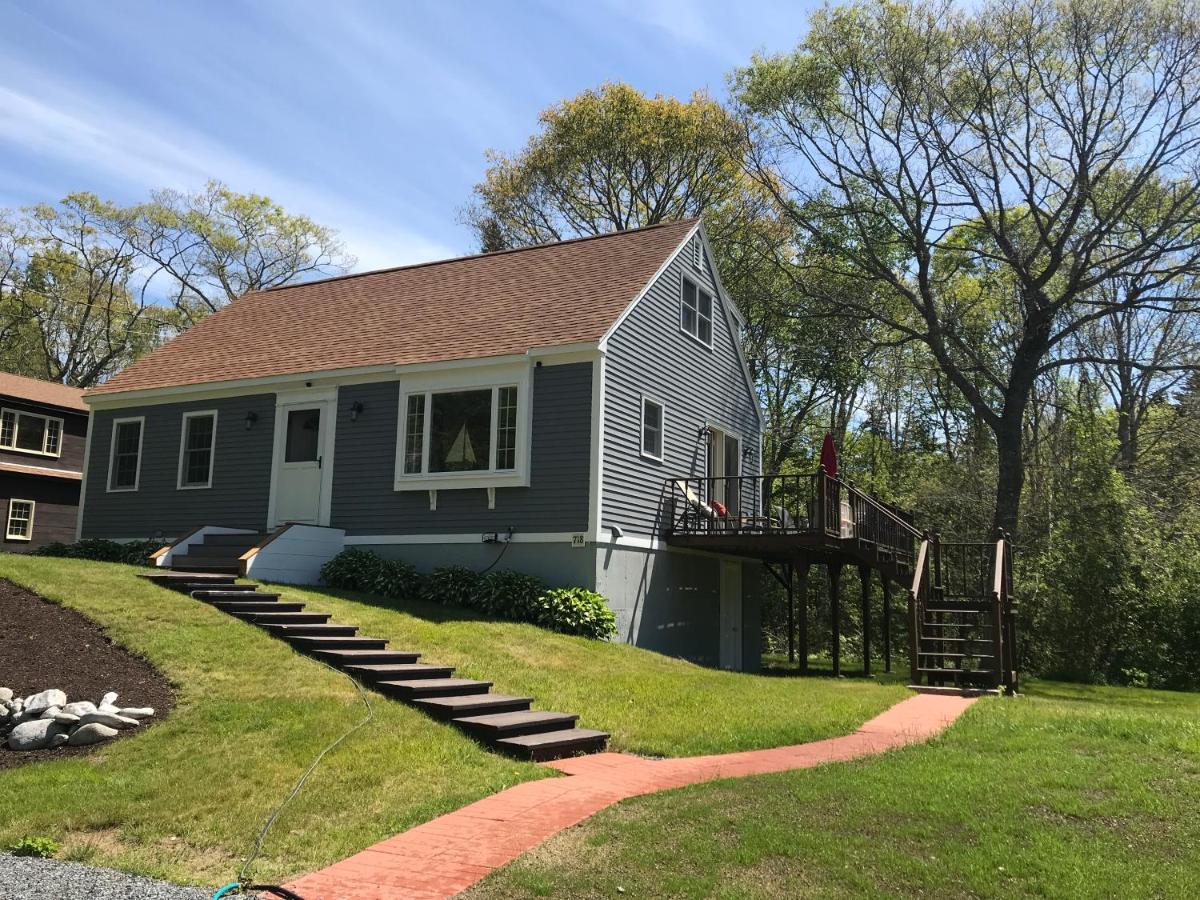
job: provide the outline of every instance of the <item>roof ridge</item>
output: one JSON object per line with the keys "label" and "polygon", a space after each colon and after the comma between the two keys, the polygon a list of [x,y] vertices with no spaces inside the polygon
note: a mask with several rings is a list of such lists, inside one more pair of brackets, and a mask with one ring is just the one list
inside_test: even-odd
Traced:
{"label": "roof ridge", "polygon": [[364,271],[331,276],[265,288],[248,293],[267,293],[312,285],[408,270],[513,254],[583,242],[599,240],[682,225],[693,226],[701,217],[691,217],[634,228],[618,230],[595,235],[588,235],[493,251],[484,252]]}

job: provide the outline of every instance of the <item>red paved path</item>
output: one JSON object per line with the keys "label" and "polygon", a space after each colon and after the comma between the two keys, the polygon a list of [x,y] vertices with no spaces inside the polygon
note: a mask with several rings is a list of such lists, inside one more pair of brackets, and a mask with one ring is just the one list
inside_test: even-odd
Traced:
{"label": "red paved path", "polygon": [[306,900],[433,900],[453,896],[558,832],[623,799],[705,781],[812,767],[829,762],[851,760],[927,739],[945,729],[975,701],[971,698],[920,694],[900,702],[847,736],[773,749],[677,759],[651,760],[620,753],[595,754],[547,764],[571,776],[523,783],[376,844],[366,850],[287,885]]}

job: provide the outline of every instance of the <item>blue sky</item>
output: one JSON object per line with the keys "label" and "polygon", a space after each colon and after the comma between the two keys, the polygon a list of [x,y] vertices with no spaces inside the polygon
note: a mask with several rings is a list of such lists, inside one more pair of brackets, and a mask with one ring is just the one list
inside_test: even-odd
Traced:
{"label": "blue sky", "polygon": [[0,0],[0,208],[54,200],[73,190],[88,190],[119,202],[136,202],[152,187],[195,188],[214,177],[239,190],[263,193],[338,230],[363,269],[450,256],[474,250],[472,238],[457,217],[483,171],[486,148],[512,151],[524,144],[544,106],[607,80],[624,80],[646,92],[686,96],[699,87],[723,96],[726,74],[756,51],[789,50],[802,33],[813,3],[622,0],[490,2],[235,2],[228,0],[101,2]]}

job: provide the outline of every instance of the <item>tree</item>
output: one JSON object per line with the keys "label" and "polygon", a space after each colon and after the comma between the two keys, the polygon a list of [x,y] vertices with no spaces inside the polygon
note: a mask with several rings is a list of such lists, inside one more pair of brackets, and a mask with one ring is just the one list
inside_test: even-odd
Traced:
{"label": "tree", "polygon": [[194,323],[245,293],[281,285],[312,276],[338,274],[349,269],[355,262],[333,231],[300,214],[290,213],[263,195],[236,193],[218,181],[210,181],[202,190],[191,192],[163,190],[153,193],[149,202],[127,209],[112,209],[107,225],[111,235],[127,242],[151,266],[146,276],[148,283],[162,292],[181,313],[186,324]]}
{"label": "tree", "polygon": [[[1196,276],[1200,262],[1200,18],[1195,4],[1126,0],[993,0],[969,12],[925,0],[910,5],[857,3],[819,12],[795,53],[755,60],[734,76],[737,99],[752,132],[751,171],[798,228],[816,236],[830,218],[849,221],[862,238],[836,259],[836,270],[884,286],[904,302],[898,312],[843,298],[846,315],[879,320],[906,339],[921,343],[993,436],[998,456],[994,524],[1015,531],[1024,479],[1022,430],[1034,385],[1048,370],[1078,364],[1065,350],[1084,327],[1116,312],[1155,308],[1179,281]],[[1139,280],[1147,289],[1135,294],[1102,290],[1120,278]],[[976,282],[993,290],[964,295],[960,272],[974,266]],[[882,220],[889,224],[881,240],[868,240]],[[983,323],[989,344],[976,343]]]}

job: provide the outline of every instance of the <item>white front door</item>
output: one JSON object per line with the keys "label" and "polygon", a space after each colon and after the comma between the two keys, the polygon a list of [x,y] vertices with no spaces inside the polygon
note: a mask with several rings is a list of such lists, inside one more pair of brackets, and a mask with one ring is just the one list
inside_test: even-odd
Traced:
{"label": "white front door", "polygon": [[273,526],[288,523],[320,524],[324,475],[326,436],[332,409],[326,402],[309,402],[279,406],[277,410],[279,421],[274,464],[275,490],[275,512]]}
{"label": "white front door", "polygon": [[720,576],[720,631],[719,664],[721,668],[739,671],[743,669],[742,614],[742,564],[736,561],[722,560]]}

